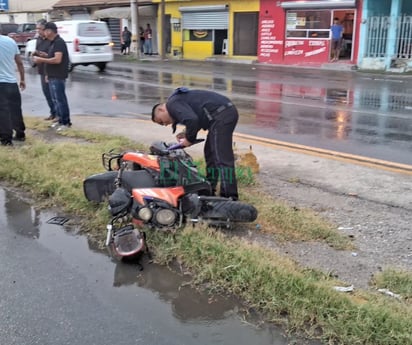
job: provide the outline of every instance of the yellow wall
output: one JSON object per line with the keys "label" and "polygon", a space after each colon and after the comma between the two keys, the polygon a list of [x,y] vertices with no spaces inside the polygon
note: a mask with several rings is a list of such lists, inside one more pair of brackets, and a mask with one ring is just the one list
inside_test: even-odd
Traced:
{"label": "yellow wall", "polygon": [[[172,47],[171,51],[173,56],[173,50],[177,50],[182,52],[183,58],[190,59],[203,59],[213,55],[213,42],[205,42],[183,41],[183,30],[179,31],[173,31],[173,24],[171,24],[172,28],[172,33],[171,42]],[[228,57],[233,56],[233,40],[231,39],[234,35],[233,29],[234,25],[234,12],[255,12],[259,11],[259,0],[228,0],[224,2],[229,5],[228,51],[229,52]],[[187,6],[196,6],[221,5],[222,1],[204,1],[200,0],[196,1],[183,1],[165,0],[165,14],[170,14],[172,18],[179,18],[181,23],[181,14],[178,7]],[[158,20],[159,25],[157,29],[161,33],[160,20]],[[158,15],[160,19],[161,10],[159,5]],[[153,0],[153,3],[160,3],[160,0]]]}
{"label": "yellow wall", "polygon": [[183,42],[183,57],[186,59],[202,60],[213,55],[213,48],[214,50],[213,42],[209,41],[208,42],[194,41],[187,41]]}

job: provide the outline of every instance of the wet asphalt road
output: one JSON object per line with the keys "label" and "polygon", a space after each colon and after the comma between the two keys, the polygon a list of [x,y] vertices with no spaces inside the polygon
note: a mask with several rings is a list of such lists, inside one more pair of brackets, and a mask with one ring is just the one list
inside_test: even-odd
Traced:
{"label": "wet asphalt road", "polygon": [[[145,61],[138,63],[118,61],[109,64],[106,73],[98,73],[94,66],[76,67],[67,84],[67,92],[72,113],[124,117],[148,118],[152,105],[166,99],[174,88],[183,85],[193,88],[211,89],[222,93],[231,98],[238,108],[241,116],[237,131],[262,137],[406,164],[412,164],[412,79],[408,76],[388,76],[355,72],[346,72],[240,64],[229,64],[213,62]],[[46,104],[39,89],[39,80],[35,70],[28,67],[27,89],[23,94],[23,108],[26,116],[47,116]]]}

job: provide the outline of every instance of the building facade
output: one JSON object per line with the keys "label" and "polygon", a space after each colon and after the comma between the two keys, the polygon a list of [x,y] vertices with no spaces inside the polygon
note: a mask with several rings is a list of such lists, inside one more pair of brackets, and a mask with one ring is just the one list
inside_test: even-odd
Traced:
{"label": "building facade", "polygon": [[[256,60],[258,32],[259,0],[204,1],[200,0],[190,1],[182,1],[166,0],[165,5],[165,23],[164,38],[166,42],[166,53],[175,58],[202,60],[207,58],[221,56],[250,59]],[[161,24],[159,20],[158,32],[161,32]],[[160,6],[158,16],[161,17]],[[161,4],[159,0],[153,1]],[[167,42],[169,36],[171,42]]]}
{"label": "building facade", "polygon": [[359,60],[359,67],[363,69],[380,70],[391,70],[399,72],[406,72],[412,70],[412,1],[408,0],[363,0],[363,13],[361,23],[361,36]]}
{"label": "building facade", "polygon": [[359,28],[362,14],[361,1],[349,0],[303,0],[299,1],[285,0],[279,1],[261,0],[260,7],[258,62],[291,65],[320,65],[331,61],[331,28],[334,18],[338,18],[344,29],[339,63],[356,64],[358,56]]}
{"label": "building facade", "polygon": [[0,22],[8,22],[20,24],[20,23],[35,22],[40,19],[47,18],[48,14],[53,8],[53,6],[56,0],[37,0],[33,1],[21,0],[0,0]]}

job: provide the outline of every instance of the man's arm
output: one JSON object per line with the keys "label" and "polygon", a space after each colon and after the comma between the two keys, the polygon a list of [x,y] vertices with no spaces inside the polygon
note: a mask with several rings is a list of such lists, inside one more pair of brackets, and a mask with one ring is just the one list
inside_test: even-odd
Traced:
{"label": "man's arm", "polygon": [[50,58],[38,57],[37,56],[33,58],[33,61],[37,63],[55,64],[59,64],[62,62],[63,54],[62,52],[55,52],[53,57]]}
{"label": "man's arm", "polygon": [[18,71],[20,76],[20,81],[19,85],[21,90],[24,90],[26,86],[25,81],[25,72],[23,63],[20,54],[16,54],[15,57],[15,62],[17,66]]}
{"label": "man's arm", "polygon": [[185,126],[186,128],[185,135],[186,133],[186,139],[189,144],[194,142],[197,136],[197,134],[200,128],[199,123],[199,118],[193,110],[188,104],[184,102],[174,101],[175,102],[168,103],[167,106],[169,113],[175,121]]}

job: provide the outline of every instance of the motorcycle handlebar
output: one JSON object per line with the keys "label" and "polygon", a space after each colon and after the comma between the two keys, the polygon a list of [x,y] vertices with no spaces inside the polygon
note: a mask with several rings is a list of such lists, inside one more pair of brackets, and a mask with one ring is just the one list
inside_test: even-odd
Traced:
{"label": "motorcycle handlebar", "polygon": [[[185,148],[179,143],[172,145],[168,147],[168,151],[171,151],[180,149]],[[206,139],[196,139],[192,145],[197,144],[204,141]]]}

